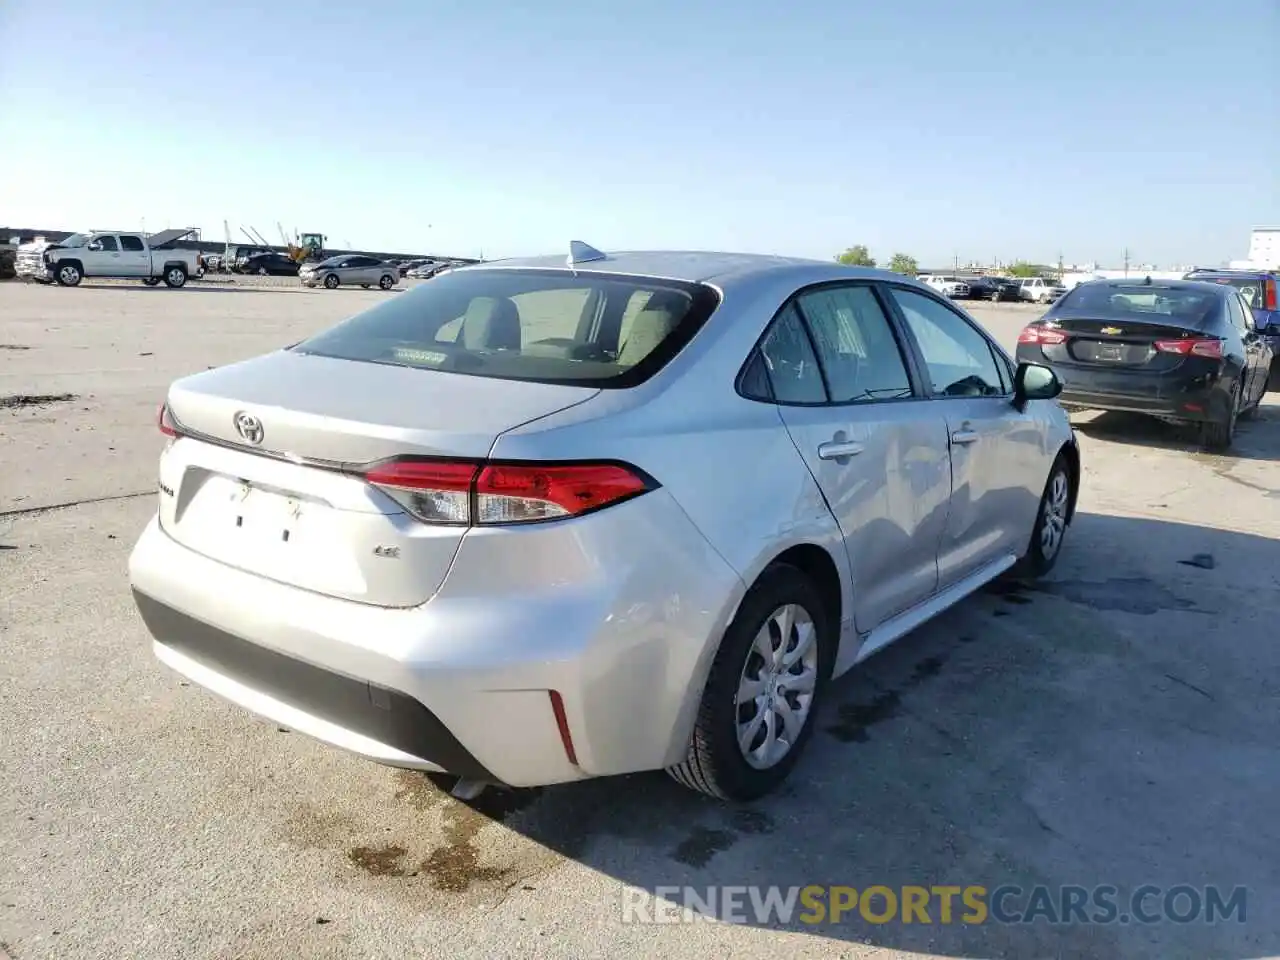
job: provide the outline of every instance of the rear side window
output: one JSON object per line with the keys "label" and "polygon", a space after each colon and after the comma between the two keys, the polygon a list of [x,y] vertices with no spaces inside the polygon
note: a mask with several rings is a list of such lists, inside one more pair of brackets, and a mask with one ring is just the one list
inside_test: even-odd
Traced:
{"label": "rear side window", "polygon": [[140,252],[144,250],[144,246],[141,239],[137,236],[123,235],[120,238],[120,243],[123,250],[131,252]]}
{"label": "rear side window", "polygon": [[612,388],[637,385],[659,370],[689,341],[718,305],[719,295],[707,285],[634,276],[560,270],[479,269],[443,272],[429,284],[416,287],[292,348],[303,353],[487,377]]}

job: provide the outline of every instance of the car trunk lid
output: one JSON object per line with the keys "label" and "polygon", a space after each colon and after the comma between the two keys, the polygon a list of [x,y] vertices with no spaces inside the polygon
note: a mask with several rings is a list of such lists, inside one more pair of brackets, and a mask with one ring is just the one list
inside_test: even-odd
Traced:
{"label": "car trunk lid", "polygon": [[161,458],[160,519],[170,536],[192,550],[241,570],[327,595],[389,607],[412,607],[429,599],[444,578],[466,527],[425,524],[408,515],[395,500],[363,479],[364,465],[404,455],[483,460],[500,433],[589,399],[598,389],[492,379],[281,352],[177,381],[166,402],[179,436]]}
{"label": "car trunk lid", "polygon": [[1157,372],[1173,369],[1183,362],[1184,356],[1175,352],[1157,349],[1157,342],[1205,337],[1204,332],[1193,325],[1179,323],[1176,318],[1144,319],[1126,318],[1122,320],[1058,316],[1046,325],[1046,329],[1062,334],[1065,338],[1059,343],[1041,341],[1042,349],[1048,362],[1113,369],[1118,368],[1140,369]]}

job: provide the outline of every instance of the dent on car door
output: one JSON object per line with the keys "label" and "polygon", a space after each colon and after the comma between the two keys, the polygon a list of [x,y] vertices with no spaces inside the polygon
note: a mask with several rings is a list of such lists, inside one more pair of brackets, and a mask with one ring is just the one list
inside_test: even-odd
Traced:
{"label": "dent on car door", "polygon": [[761,348],[781,417],[841,529],[852,577],[853,619],[863,633],[933,594],[937,586],[937,549],[945,524],[951,482],[945,423],[934,406],[919,398],[891,323],[875,291],[866,284],[817,287],[801,293],[778,316]]}
{"label": "dent on car door", "polygon": [[1001,557],[1021,553],[1030,534],[1053,452],[1047,450],[1045,426],[1030,406],[1020,412],[1012,403],[1012,372],[990,339],[955,308],[917,291],[893,285],[891,295],[924,363],[934,404],[946,420],[951,452],[952,486],[949,513],[939,552],[939,586],[947,587]]}

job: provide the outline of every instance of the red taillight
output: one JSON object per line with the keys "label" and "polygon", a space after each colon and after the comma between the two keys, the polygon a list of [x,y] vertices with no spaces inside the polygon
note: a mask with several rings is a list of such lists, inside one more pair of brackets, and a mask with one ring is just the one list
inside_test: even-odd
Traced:
{"label": "red taillight", "polygon": [[1275,311],[1280,308],[1277,305],[1278,300],[1277,293],[1277,284],[1275,280],[1269,278],[1264,281],[1264,309],[1268,311]]}
{"label": "red taillight", "polygon": [[1020,332],[1017,343],[1023,344],[1054,345],[1064,343],[1067,338],[1065,334],[1058,330],[1036,325],[1029,325]]}
{"label": "red taillight", "polygon": [[1154,345],[1158,351],[1186,356],[1199,356],[1217,359],[1222,358],[1222,340],[1207,338],[1183,338],[1172,340],[1157,340]]}
{"label": "red taillight", "polygon": [[624,465],[607,463],[560,465],[526,464],[484,464],[467,462],[395,460],[367,472],[364,479],[385,491],[417,518],[427,522],[457,524],[508,524],[561,518],[589,512],[645,492],[651,487],[651,481]]}
{"label": "red taillight", "polygon": [[168,409],[167,404],[162,404],[159,409],[157,416],[157,425],[160,432],[165,436],[171,438],[175,438],[179,436],[176,426]]}

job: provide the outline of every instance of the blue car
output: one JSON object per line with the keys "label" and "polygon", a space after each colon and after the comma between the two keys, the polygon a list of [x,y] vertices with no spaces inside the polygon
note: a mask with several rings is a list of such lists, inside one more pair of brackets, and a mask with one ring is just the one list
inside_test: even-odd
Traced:
{"label": "blue car", "polygon": [[1184,279],[1232,285],[1239,290],[1252,311],[1256,328],[1269,342],[1273,352],[1273,359],[1267,386],[1268,391],[1280,391],[1280,301],[1280,270],[1254,270],[1198,268],[1186,274]]}

